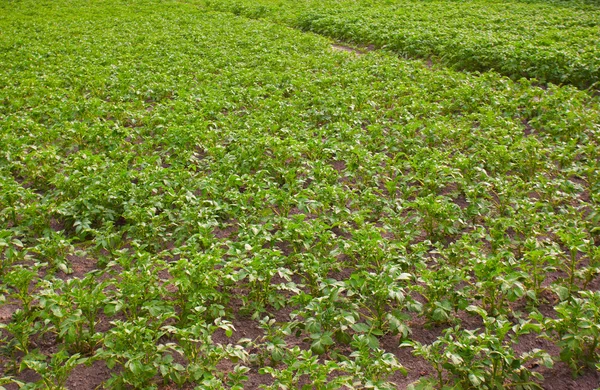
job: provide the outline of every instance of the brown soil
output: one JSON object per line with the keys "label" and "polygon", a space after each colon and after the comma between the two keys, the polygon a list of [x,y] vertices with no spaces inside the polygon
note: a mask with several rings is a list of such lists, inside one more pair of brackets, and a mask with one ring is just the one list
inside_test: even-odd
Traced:
{"label": "brown soil", "polygon": [[578,377],[574,378],[569,367],[563,363],[557,363],[554,368],[550,369],[544,368],[540,370],[545,379],[542,385],[545,390],[592,390],[600,387],[600,373],[591,369],[586,371]]}
{"label": "brown soil", "polygon": [[18,305],[10,304],[2,304],[4,305],[0,305],[0,323],[8,323],[11,318],[13,314],[19,307]]}
{"label": "brown soil", "polygon": [[107,368],[106,364],[101,361],[96,361],[89,366],[83,365],[79,365],[72,371],[67,383],[67,388],[75,390],[84,389],[95,389],[103,386],[101,385],[111,377],[111,370]]}
{"label": "brown soil", "polygon": [[334,51],[343,52],[353,53],[355,54],[362,55],[366,53],[362,51],[351,47],[339,44],[332,44],[331,47]]}
{"label": "brown soil", "polygon": [[396,372],[388,379],[397,386],[398,389],[404,389],[410,384],[418,380],[422,377],[434,374],[434,370],[430,363],[423,359],[422,358],[413,356],[411,348],[400,347],[401,341],[398,336],[388,336],[381,337],[380,343],[381,347],[387,352],[392,353],[408,372],[405,377],[402,372]]}

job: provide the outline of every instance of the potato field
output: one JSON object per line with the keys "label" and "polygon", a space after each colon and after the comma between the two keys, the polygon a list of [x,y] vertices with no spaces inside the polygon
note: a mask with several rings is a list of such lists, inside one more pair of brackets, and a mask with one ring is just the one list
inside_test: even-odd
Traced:
{"label": "potato field", "polygon": [[95,389],[301,389],[445,389],[590,390],[600,388],[600,2],[585,0],[0,0],[0,389],[90,390]]}

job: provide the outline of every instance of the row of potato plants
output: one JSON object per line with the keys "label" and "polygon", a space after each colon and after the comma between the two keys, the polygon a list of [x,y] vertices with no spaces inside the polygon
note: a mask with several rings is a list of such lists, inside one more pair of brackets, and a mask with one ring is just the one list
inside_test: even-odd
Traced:
{"label": "row of potato plants", "polygon": [[[599,98],[571,87],[540,88],[526,79],[516,82],[496,74],[469,75],[374,51],[364,56],[333,52],[327,39],[262,21],[254,21],[171,1],[22,1],[1,3],[0,34],[0,189],[0,382],[32,388],[66,389],[73,370],[100,362],[113,370],[105,388],[157,388],[168,384],[209,389],[249,389],[261,379],[263,388],[396,388],[401,374],[411,374],[395,349],[400,345],[431,364],[431,371],[413,387],[538,388],[543,380],[538,365],[568,364],[575,375],[596,368],[600,333],[598,176]],[[431,326],[434,342],[427,342],[413,334]],[[541,348],[524,349],[520,343],[526,336],[538,341]]]}
{"label": "row of potato plants", "polygon": [[591,2],[571,1],[547,2],[541,1],[525,2],[521,1],[475,0],[457,2],[449,0],[423,1],[401,0],[340,1],[242,0],[192,0],[209,8],[254,18],[263,18],[359,45],[388,49],[404,57],[426,58],[456,69],[479,72],[492,70],[515,79],[524,78],[536,79],[539,83],[570,84],[584,89],[588,88],[597,89],[600,78],[600,38],[598,34],[600,15],[598,5]]}

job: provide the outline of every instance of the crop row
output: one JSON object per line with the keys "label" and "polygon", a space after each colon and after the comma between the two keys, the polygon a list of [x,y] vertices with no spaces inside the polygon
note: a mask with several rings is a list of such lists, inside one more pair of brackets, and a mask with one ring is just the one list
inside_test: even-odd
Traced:
{"label": "crop row", "polygon": [[428,58],[457,69],[482,72],[492,70],[515,79],[523,77],[537,79],[539,83],[571,84],[581,88],[590,87],[600,81],[600,13],[597,6],[588,3],[566,2],[537,2],[478,0],[456,2],[447,0],[425,1],[398,0],[390,1],[375,0],[367,1],[317,1],[263,0],[259,1],[231,0],[220,1],[204,0],[200,2],[209,8],[254,18],[265,18],[348,42],[388,49],[406,57]]}
{"label": "crop row", "polygon": [[179,2],[143,0],[127,1],[26,0],[0,3],[0,41],[0,286],[0,382],[26,382],[29,388],[63,388],[78,373],[102,365],[113,370],[104,380],[107,388],[154,388],[168,384],[219,389],[264,388],[394,388],[420,379],[416,356],[428,364],[418,386],[459,385],[464,388],[537,387],[555,363],[569,365],[574,374],[593,372],[599,363],[600,317],[599,145],[598,98],[569,86],[543,89],[526,80],[516,82],[491,72],[478,76],[427,66],[378,51],[363,55],[332,51],[328,39],[276,25],[204,10]]}

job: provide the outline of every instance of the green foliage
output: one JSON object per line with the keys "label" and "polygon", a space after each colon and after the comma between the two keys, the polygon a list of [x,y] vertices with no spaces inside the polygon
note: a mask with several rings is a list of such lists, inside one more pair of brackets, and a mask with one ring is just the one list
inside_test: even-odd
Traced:
{"label": "green foliage", "polygon": [[237,0],[216,1],[210,0],[192,0],[209,8],[254,18],[263,18],[285,23],[301,29],[321,34],[336,39],[390,50],[404,57],[431,58],[444,65],[469,71],[494,71],[515,79],[523,77],[537,79],[540,83],[571,84],[580,88],[597,87],[600,80],[598,24],[599,11],[597,3],[565,2],[472,0],[461,2],[442,0],[418,2],[408,0],[332,1],[312,1],[268,0],[255,1]]}
{"label": "green foliage", "polygon": [[538,313],[532,314],[532,317],[540,322],[546,330],[545,336],[556,342],[561,349],[560,359],[569,365],[575,373],[579,373],[588,365],[597,364],[599,355],[600,329],[600,294],[596,291],[580,291],[580,297],[572,296],[555,307],[557,318],[547,318]]}
{"label": "green foliage", "polygon": [[[0,1],[0,320],[1,383],[26,382],[31,369],[40,375],[22,386],[59,389],[81,364],[107,365],[112,372],[103,385],[109,388],[197,387],[207,389],[243,389],[265,379],[265,388],[301,388],[309,383],[320,388],[397,388],[396,378],[405,371],[396,347],[400,341],[431,363],[439,375],[419,382],[418,386],[535,387],[542,381],[532,364],[552,362],[542,350],[519,352],[521,339],[548,339],[561,348],[560,358],[578,372],[599,365],[597,284],[600,273],[598,96],[571,86],[537,85],[558,76],[563,83],[595,82],[585,70],[594,65],[596,49],[586,32],[595,26],[596,7],[575,2],[563,5],[530,1],[490,7],[488,18],[498,18],[496,32],[473,32],[488,1],[447,2],[296,2],[211,2],[210,7],[296,26],[301,16],[309,29],[358,42],[374,42],[401,52],[410,46],[419,57],[439,56],[461,68],[496,69],[522,61],[523,66],[501,68],[512,76],[543,74],[538,80],[513,80],[493,72],[470,74],[401,58],[382,49],[367,53],[333,52],[330,39],[262,20],[253,20],[173,0],[54,0]],[[531,32],[542,56],[566,48],[551,70],[527,48],[511,50]],[[443,332],[436,341],[418,343],[415,329],[422,326]],[[549,22],[558,40],[541,47],[539,33]],[[523,311],[546,313],[535,324],[524,320]],[[500,17],[514,11],[510,24]],[[315,6],[310,16],[302,7]]]}
{"label": "green foliage", "polygon": [[167,380],[179,382],[179,378],[184,368],[181,364],[174,362],[174,357],[169,352],[169,345],[160,342],[161,337],[166,334],[167,330],[158,328],[156,324],[145,318],[140,318],[132,322],[115,321],[114,326],[105,336],[103,341],[104,345],[94,354],[100,359],[105,360],[108,367],[113,369],[117,364],[123,369],[117,374],[113,374],[113,377],[106,383],[111,387],[129,385],[139,388],[150,384],[156,375],[160,375]]}
{"label": "green foliage", "polygon": [[553,364],[550,354],[538,349],[519,354],[515,351],[514,347],[518,342],[519,337],[532,331],[539,331],[539,327],[525,321],[514,326],[506,317],[489,317],[483,309],[471,306],[466,310],[482,315],[484,331],[462,329],[458,326],[446,329],[443,335],[429,345],[425,345],[418,342],[407,342],[402,345],[415,347],[415,354],[424,358],[432,363],[437,374],[436,378],[427,378],[414,385],[415,389],[428,388],[432,382],[441,387],[449,380],[454,381],[458,388],[471,389],[501,389],[507,386],[528,389],[541,389],[539,382],[542,378],[541,374],[531,371],[528,367],[528,361],[538,361],[551,368]]}
{"label": "green foliage", "polygon": [[[261,369],[261,373],[270,374],[274,379],[273,384],[268,386],[261,386],[261,388],[268,389],[310,389],[314,388],[325,389],[338,389],[345,385],[351,385],[350,377],[341,375],[331,379],[331,374],[337,371],[343,371],[342,366],[338,363],[331,361],[320,362],[317,356],[313,354],[310,350],[302,351],[299,347],[295,347],[290,350],[285,359],[283,359],[284,368],[278,369],[271,367],[266,367]],[[309,379],[302,386],[300,382],[303,376]]]}
{"label": "green foliage", "polygon": [[85,363],[88,359],[77,354],[71,355],[63,349],[58,352],[53,354],[49,359],[45,356],[37,351],[33,351],[25,356],[21,363],[22,368],[27,367],[40,375],[42,379],[35,383],[30,383],[20,388],[31,389],[66,390],[66,382],[70,373],[77,365]]}

